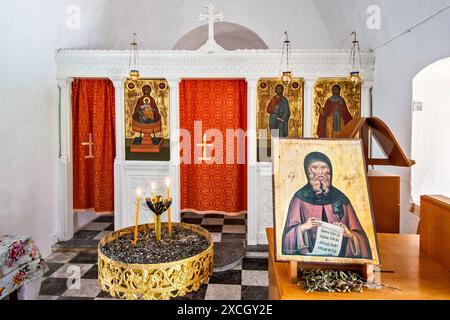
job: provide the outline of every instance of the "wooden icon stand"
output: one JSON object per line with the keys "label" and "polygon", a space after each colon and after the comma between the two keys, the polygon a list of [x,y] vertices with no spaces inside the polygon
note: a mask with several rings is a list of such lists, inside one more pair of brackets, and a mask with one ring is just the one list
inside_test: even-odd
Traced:
{"label": "wooden icon stand", "polygon": [[375,283],[374,265],[369,263],[363,264],[342,264],[338,265],[334,264],[329,264],[307,263],[295,261],[290,261],[289,272],[290,276],[290,280],[292,284],[299,284],[299,279],[298,275],[300,269],[307,270],[315,269],[326,270],[334,270],[353,271],[358,274],[368,282],[371,283]]}

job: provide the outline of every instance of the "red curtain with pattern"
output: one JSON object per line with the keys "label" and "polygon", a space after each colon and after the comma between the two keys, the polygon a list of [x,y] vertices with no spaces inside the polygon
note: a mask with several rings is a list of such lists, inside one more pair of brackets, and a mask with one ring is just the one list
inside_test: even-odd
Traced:
{"label": "red curtain with pattern", "polygon": [[[181,158],[185,160],[190,159],[191,164],[180,163],[180,172],[181,206],[182,211],[190,211],[200,213],[220,213],[228,215],[235,215],[244,213],[247,209],[247,170],[246,137],[243,137],[243,148],[238,151],[237,143],[227,150],[226,135],[226,129],[242,129],[245,133],[247,129],[247,85],[245,80],[183,80],[180,84],[180,129],[187,129],[190,133],[190,152],[187,157],[184,148],[186,141],[180,138]],[[221,140],[216,137],[210,137],[205,133],[209,129],[217,129],[222,133],[223,139],[221,143],[223,152],[222,163],[216,159],[220,159],[219,148],[209,148],[203,153],[204,146],[197,146],[203,143],[204,134],[207,143],[216,145]],[[201,121],[201,129],[195,137],[194,126],[196,121]],[[195,163],[196,158],[203,158],[204,154],[208,158],[214,160]],[[231,150],[234,162],[226,161]],[[238,157],[243,160],[238,162]]]}
{"label": "red curtain with pattern", "polygon": [[93,210],[100,215],[114,212],[114,178],[113,169],[115,154],[115,94],[112,82],[107,79],[75,79],[72,84],[72,126],[73,148],[73,205],[75,211]]}

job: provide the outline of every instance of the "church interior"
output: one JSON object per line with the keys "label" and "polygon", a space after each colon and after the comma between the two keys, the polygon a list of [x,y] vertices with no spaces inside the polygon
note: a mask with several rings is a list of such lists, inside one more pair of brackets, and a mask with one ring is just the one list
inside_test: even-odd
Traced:
{"label": "church interior", "polygon": [[1,150],[0,165],[0,300],[322,300],[326,299],[379,300],[449,300],[450,241],[450,124],[450,0],[385,0],[171,0],[165,1],[69,0],[0,1],[1,32],[0,113]]}

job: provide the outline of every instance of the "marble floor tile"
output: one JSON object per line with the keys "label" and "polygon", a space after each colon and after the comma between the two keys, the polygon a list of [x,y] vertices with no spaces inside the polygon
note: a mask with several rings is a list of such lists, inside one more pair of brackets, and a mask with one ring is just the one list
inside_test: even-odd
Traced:
{"label": "marble floor tile", "polygon": [[222,225],[224,223],[224,219],[220,218],[203,218],[201,224],[204,225]]}
{"label": "marble floor tile", "polygon": [[246,250],[250,252],[268,252],[268,245],[247,245]]}
{"label": "marble floor tile", "polygon": [[214,272],[212,275],[209,280],[209,284],[219,284],[236,285],[240,285],[242,280],[241,277],[241,271],[239,270],[226,270],[228,271],[218,272]]}
{"label": "marble floor tile", "polygon": [[201,224],[203,219],[201,218],[182,218],[182,222],[185,223],[199,225]]}
{"label": "marble floor tile", "polygon": [[78,253],[76,252],[55,252],[51,254],[45,259],[47,262],[58,263],[66,263],[68,262],[75,257]]}
{"label": "marble floor tile", "polygon": [[104,222],[113,223],[114,221],[114,215],[104,215],[100,216],[93,221],[95,222]]}
{"label": "marble floor tile", "polygon": [[240,261],[236,264],[237,265],[233,267],[232,270],[242,270],[242,260]]}
{"label": "marble floor tile", "polygon": [[99,294],[96,297],[96,299],[102,299],[106,300],[117,299],[121,300],[120,298],[111,296],[107,291],[100,290]]}
{"label": "marble floor tile", "polygon": [[91,222],[83,227],[82,230],[95,230],[102,231],[104,230],[112,224],[108,222]]}
{"label": "marble floor tile", "polygon": [[192,212],[184,212],[180,214],[183,219],[186,218],[202,218],[202,215],[197,214]]}
{"label": "marble floor tile", "polygon": [[210,232],[211,236],[213,240],[213,242],[221,242],[221,239],[222,233],[220,233]]}
{"label": "marble floor tile", "polygon": [[98,254],[96,253],[78,253],[74,258],[69,261],[69,263],[76,264],[94,264],[98,262]]}
{"label": "marble floor tile", "polygon": [[222,233],[238,233],[245,234],[246,232],[246,226],[244,225],[223,225]]}
{"label": "marble floor tile", "polygon": [[242,219],[231,219],[225,218],[223,224],[226,225],[244,225],[246,224],[246,220]]}
{"label": "marble floor tile", "polygon": [[246,215],[239,215],[237,216],[225,216],[226,219],[237,219],[244,220],[246,219]]}
{"label": "marble floor tile", "polygon": [[53,296],[43,295],[39,295],[37,299],[38,300],[56,300],[60,297],[58,296]]}
{"label": "marble floor tile", "polygon": [[111,224],[103,230],[107,231],[114,231],[115,230],[114,223],[111,223]]}
{"label": "marble floor tile", "polygon": [[67,283],[67,279],[61,278],[46,278],[46,279],[42,281],[40,289],[39,295],[48,296],[61,296],[67,289],[68,288]]}
{"label": "marble floor tile", "polygon": [[241,299],[244,300],[268,300],[268,287],[258,286],[248,286],[242,285],[241,290]]}
{"label": "marble floor tile", "polygon": [[92,264],[74,264],[76,263],[70,264],[70,263],[64,265],[56,271],[50,275],[50,278],[66,278],[79,276],[82,277],[88,270],[92,268]]}
{"label": "marble floor tile", "polygon": [[96,237],[99,233],[99,231],[97,230],[80,230],[75,233],[74,234],[73,238],[76,239],[84,239],[82,240],[92,239]]}
{"label": "marble floor tile", "polygon": [[104,237],[110,233],[112,232],[110,231],[102,231],[98,233],[93,239],[94,240],[100,240],[104,238],[102,237]]}
{"label": "marble floor tile", "polygon": [[241,286],[239,285],[227,285],[213,284],[209,284],[206,291],[205,300],[240,300],[241,298]]}
{"label": "marble floor tile", "polygon": [[262,258],[250,258],[244,257],[243,262],[243,270],[268,270],[268,259]]}
{"label": "marble floor tile", "polygon": [[202,216],[205,218],[224,218],[224,215],[220,214],[206,214]]}
{"label": "marble floor tile", "polygon": [[251,286],[268,286],[268,271],[258,270],[242,270],[242,285]]}
{"label": "marble floor tile", "polygon": [[80,279],[79,288],[73,287],[75,288],[67,289],[62,295],[62,296],[69,297],[86,297],[93,298],[97,297],[101,290],[98,284],[98,280],[96,279]]}
{"label": "marble floor tile", "polygon": [[201,225],[201,227],[209,231],[210,232],[222,232],[222,227],[224,226],[220,225]]}
{"label": "marble floor tile", "polygon": [[98,279],[98,265],[96,264],[92,266],[91,267],[87,272],[85,272],[82,276],[82,278],[85,279]]}
{"label": "marble floor tile", "polygon": [[59,263],[47,262],[48,271],[44,274],[44,277],[48,277],[54,273],[57,270],[63,266],[64,266],[64,263]]}
{"label": "marble floor tile", "polygon": [[233,242],[245,242],[246,240],[246,234],[238,233],[223,233],[221,237],[221,241],[222,243]]}
{"label": "marble floor tile", "polygon": [[268,252],[246,252],[245,255],[245,257],[252,258],[268,258]]}

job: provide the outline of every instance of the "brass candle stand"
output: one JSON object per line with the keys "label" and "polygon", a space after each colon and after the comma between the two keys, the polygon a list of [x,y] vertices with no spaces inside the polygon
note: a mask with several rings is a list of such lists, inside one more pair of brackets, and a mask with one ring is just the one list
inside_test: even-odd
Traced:
{"label": "brass candle stand", "polygon": [[164,199],[161,195],[150,198],[146,198],[146,201],[147,205],[151,211],[155,214],[155,233],[157,241],[161,241],[161,216],[164,212],[168,210],[172,203],[172,198],[168,198]]}

